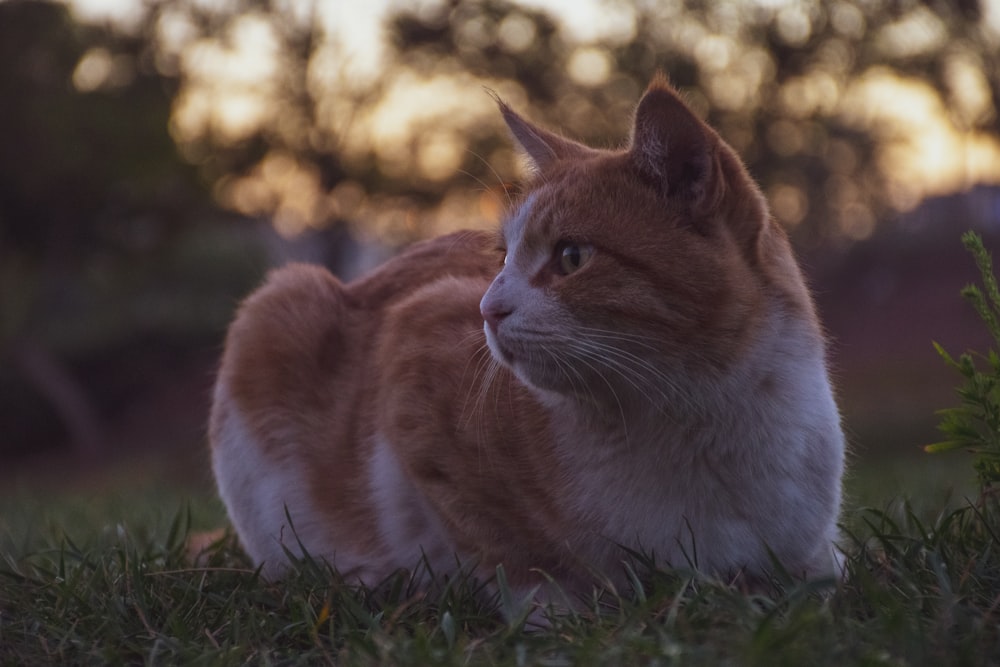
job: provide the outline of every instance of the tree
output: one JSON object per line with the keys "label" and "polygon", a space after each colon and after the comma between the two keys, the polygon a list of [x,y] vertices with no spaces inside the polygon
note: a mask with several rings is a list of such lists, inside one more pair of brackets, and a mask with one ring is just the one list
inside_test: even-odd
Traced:
{"label": "tree", "polygon": [[181,160],[167,129],[177,79],[157,71],[149,35],[123,33],[106,26],[78,25],[64,4],[15,0],[0,3],[0,169],[0,400],[6,409],[0,417],[0,454],[29,448],[28,421],[52,425],[46,433],[53,437],[64,428],[80,453],[92,457],[104,447],[101,410],[73,365],[74,359],[117,344],[143,330],[160,330],[194,315],[182,311],[193,302],[184,298],[184,289],[212,294],[211,284],[190,285],[169,274],[183,236],[211,219],[212,204],[193,167]]}
{"label": "tree", "polygon": [[[213,15],[199,39],[232,44],[240,26],[255,20],[271,38],[279,64],[258,93],[279,101],[234,142],[195,123],[179,140],[192,154],[213,156],[206,165],[225,204],[249,212],[281,215],[287,204],[275,173],[299,173],[318,190],[289,231],[364,215],[379,230],[418,234],[436,231],[441,219],[464,209],[466,218],[491,197],[504,198],[497,174],[514,174],[514,158],[481,86],[492,87],[532,117],[597,146],[622,143],[633,104],[656,69],[664,69],[692,104],[738,149],[771,198],[776,215],[806,244],[869,235],[877,221],[927,195],[926,180],[893,175],[920,134],[944,133],[943,141],[972,137],[1000,160],[998,108],[1000,101],[1000,30],[987,21],[985,3],[975,0],[954,3],[908,0],[778,3],[647,3],[605,2],[606,17],[615,17],[613,29],[578,36],[554,15],[505,0],[451,0],[395,13],[386,20],[392,51],[378,77],[360,82],[344,74],[343,51],[317,15],[297,16],[266,0],[241,15]],[[912,128],[883,113],[871,94],[909,95],[931,109],[930,120],[916,119]],[[997,169],[982,164],[979,171],[954,175],[940,187],[966,187],[980,177],[1000,179]],[[386,131],[384,119],[393,108],[410,107],[403,131]],[[182,98],[196,94],[201,80],[195,68],[181,69]],[[482,201],[458,195],[478,181],[492,193]],[[430,101],[420,91],[437,91]],[[367,209],[354,203],[374,201]]]}

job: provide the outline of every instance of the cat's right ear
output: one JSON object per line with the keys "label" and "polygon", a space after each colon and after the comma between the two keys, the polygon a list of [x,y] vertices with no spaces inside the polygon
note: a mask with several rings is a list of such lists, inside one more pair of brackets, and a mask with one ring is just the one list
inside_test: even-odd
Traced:
{"label": "cat's right ear", "polygon": [[532,124],[523,118],[514,111],[492,91],[488,91],[494,98],[505,122],[517,144],[535,171],[544,171],[556,162],[564,160],[581,159],[596,152],[590,148]]}
{"label": "cat's right ear", "polygon": [[693,114],[662,73],[657,73],[639,103],[635,116],[631,150],[631,154],[640,171],[671,196],[686,199],[697,208],[710,209],[715,203],[715,198],[720,194],[718,170],[717,141],[713,131]]}

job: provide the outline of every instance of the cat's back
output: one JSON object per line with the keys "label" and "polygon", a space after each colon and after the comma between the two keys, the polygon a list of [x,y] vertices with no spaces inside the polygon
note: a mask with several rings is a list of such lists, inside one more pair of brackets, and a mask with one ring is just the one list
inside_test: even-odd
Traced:
{"label": "cat's back", "polygon": [[397,302],[402,301],[428,285],[446,278],[488,281],[496,271],[496,258],[490,253],[491,235],[483,233],[461,232],[414,245],[357,281],[344,284],[321,266],[294,263],[270,272],[264,284],[243,302],[228,332],[218,382],[245,413],[275,413],[275,399],[298,412],[323,399],[323,387],[345,379],[354,385],[382,325],[385,313]]}
{"label": "cat's back", "polygon": [[501,259],[496,248],[496,234],[473,231],[461,231],[415,244],[371,273],[345,286],[346,298],[353,307],[374,311],[382,311],[392,304],[407,298],[419,289],[448,277],[490,282],[496,274]]}
{"label": "cat's back", "polygon": [[221,495],[245,546],[256,561],[282,562],[283,556],[274,537],[285,523],[284,507],[305,506],[316,508],[295,527],[307,543],[323,545],[330,541],[353,544],[360,554],[379,547],[371,533],[371,507],[366,505],[365,470],[372,427],[371,407],[377,371],[374,351],[393,307],[439,281],[470,281],[482,290],[497,269],[492,237],[486,233],[463,232],[416,244],[361,279],[345,285],[321,266],[294,264],[270,272],[263,285],[244,301],[228,331],[216,384],[210,426],[213,467]]}

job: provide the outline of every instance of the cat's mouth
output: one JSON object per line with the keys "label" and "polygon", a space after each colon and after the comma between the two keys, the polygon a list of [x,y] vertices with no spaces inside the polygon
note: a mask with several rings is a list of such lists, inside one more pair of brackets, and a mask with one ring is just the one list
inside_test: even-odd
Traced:
{"label": "cat's mouth", "polygon": [[513,352],[502,344],[499,336],[491,328],[488,324],[484,324],[484,328],[487,344],[494,358],[499,362],[509,367],[513,366],[515,359]]}
{"label": "cat's mouth", "polygon": [[568,372],[558,366],[554,368],[542,362],[543,358],[539,357],[530,341],[517,336],[504,336],[494,331],[487,325],[485,329],[488,346],[494,359],[507,368],[522,382],[529,387],[560,393],[563,388],[558,374]]}

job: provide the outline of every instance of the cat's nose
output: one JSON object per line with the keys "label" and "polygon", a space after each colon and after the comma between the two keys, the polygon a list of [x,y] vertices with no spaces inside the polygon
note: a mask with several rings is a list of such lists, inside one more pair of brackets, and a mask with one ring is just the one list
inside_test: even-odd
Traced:
{"label": "cat's nose", "polygon": [[501,321],[511,314],[512,310],[495,303],[483,303],[481,306],[481,313],[484,320],[495,334]]}

